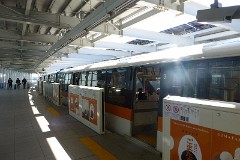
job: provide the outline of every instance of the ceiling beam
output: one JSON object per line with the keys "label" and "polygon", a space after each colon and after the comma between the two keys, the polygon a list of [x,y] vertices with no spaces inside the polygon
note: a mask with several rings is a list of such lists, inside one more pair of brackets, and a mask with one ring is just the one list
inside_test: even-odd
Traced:
{"label": "ceiling beam", "polygon": [[[72,1],[73,0],[69,0],[67,1],[65,0],[65,4],[66,2],[65,6],[64,6],[61,8],[60,9],[59,14],[62,14]],[[45,34],[46,34],[51,31],[52,28],[50,27],[48,27],[45,32]],[[56,34],[56,30],[55,32],[52,34]],[[67,15],[65,14],[64,14],[65,16]]]}
{"label": "ceiling beam", "polygon": [[[131,37],[135,37],[137,39],[141,39],[153,41],[168,43],[172,43],[176,44],[180,46],[186,45],[193,44],[194,41],[192,37],[185,37],[176,35],[172,35],[164,33],[160,33],[149,31],[143,29],[139,29],[128,27],[124,27],[121,29],[117,28],[112,25],[108,23],[103,23],[92,30],[92,31],[101,33],[109,35],[109,34],[120,35]],[[139,34],[140,33],[142,34]]]}
{"label": "ceiling beam", "polygon": [[135,52],[139,53],[148,52],[152,52],[156,51],[156,47],[152,46],[147,46],[139,45],[127,44],[121,43],[109,42],[99,41],[95,43],[94,42],[94,46],[100,48],[104,48],[120,50],[133,51],[135,54]]}
{"label": "ceiling beam", "polygon": [[[31,8],[32,2],[32,0],[27,0],[25,10],[25,15],[27,15],[28,17]],[[28,23],[23,23],[22,34],[20,35],[24,36],[26,32],[27,24]],[[23,41],[21,41],[21,48],[23,45]]]}
{"label": "ceiling beam", "polygon": [[87,54],[92,55],[105,56],[109,56],[113,57],[115,56],[119,57],[126,56],[131,56],[131,52],[122,51],[106,50],[100,49],[90,48],[92,49],[86,48],[80,48],[78,51],[79,54]]}
{"label": "ceiling beam", "polygon": [[214,28],[210,28],[202,30],[201,30],[194,32],[183,35],[181,36],[186,37],[198,37],[207,35],[215,33],[227,31],[227,30],[221,27],[212,27]]}
{"label": "ceiling beam", "polygon": [[[89,57],[87,57],[77,58],[79,59],[70,58],[63,58],[62,57],[61,62],[65,63],[69,63],[71,66],[71,64],[76,62],[83,61],[90,63],[92,63],[98,61],[102,61],[107,59],[109,58],[97,58],[93,56],[87,56]],[[88,58],[90,57],[90,58],[94,58],[92,59],[90,59]]]}
{"label": "ceiling beam", "polygon": [[14,55],[12,56],[16,55],[20,55],[18,54],[23,53],[23,55],[30,55],[34,57],[35,56],[39,56],[37,57],[41,56],[40,57],[44,55],[45,53],[46,52],[32,51],[24,50],[21,52],[18,51],[20,50],[12,49],[8,48],[10,49],[5,48],[7,49],[1,49],[0,52],[0,56],[9,56]]}
{"label": "ceiling beam", "polygon": [[10,61],[16,62],[21,61],[22,63],[26,63],[24,62],[29,63],[27,62],[36,63],[37,62],[37,58],[33,58],[25,57],[22,58],[18,57],[0,57],[0,60],[5,61],[3,62]]}
{"label": "ceiling beam", "polygon": [[[65,36],[58,41],[58,42],[54,44],[52,48],[48,50],[48,55],[47,55],[40,60],[38,64],[35,65],[35,69],[36,68],[46,59],[54,54],[59,50],[67,45],[76,39],[76,38],[81,37],[87,32],[103,22],[114,16],[121,13],[122,11],[126,10],[126,7],[130,6],[135,3],[139,0],[112,0],[110,1],[106,1],[102,4],[99,6],[92,12],[83,20],[71,30],[65,34]],[[112,17],[107,17],[110,16]]]}
{"label": "ceiling beam", "polygon": [[[153,9],[137,17],[122,24],[119,25],[120,29],[123,29],[130,26],[143,20],[157,14],[161,12],[159,9],[153,8]],[[124,18],[123,19],[124,21]]]}
{"label": "ceiling beam", "polygon": [[77,18],[73,17],[69,17],[58,14],[54,14],[43,12],[29,11],[29,15],[24,15],[25,11],[21,9],[15,8],[9,8],[2,5],[0,5],[0,20],[12,21],[13,22],[24,23],[29,24],[42,25],[57,28],[71,29],[79,23],[79,21]]}
{"label": "ceiling beam", "polygon": [[68,1],[65,0],[65,4],[66,3],[64,7],[63,5],[63,7],[60,11],[60,13],[63,13],[73,0],[66,0]]}
{"label": "ceiling beam", "polygon": [[15,32],[10,31],[6,30],[1,30],[0,28],[0,39],[5,40],[19,41],[30,42],[34,42],[51,43],[55,43],[61,38],[60,36],[50,35],[34,34],[30,33],[26,33],[24,36],[20,35],[19,35]]}
{"label": "ceiling beam", "polygon": [[49,49],[49,46],[47,45],[40,45],[26,44],[23,46],[16,45],[16,43],[11,43],[2,41],[0,44],[1,51],[2,50],[14,50],[12,49],[16,50],[27,51],[33,52],[34,55],[36,51],[36,53],[41,53],[41,54],[45,52]]}
{"label": "ceiling beam", "polygon": [[47,60],[54,59],[63,59],[61,60],[65,59],[66,61],[70,60],[73,61],[78,61],[79,58],[87,58],[93,60],[100,60],[114,58],[114,56],[108,55],[95,55],[80,53],[82,54],[76,54],[60,55],[55,55],[47,59]]}
{"label": "ceiling beam", "polygon": [[[117,49],[130,51],[139,52],[146,52],[155,51],[154,47],[144,46],[130,44],[114,43],[113,42],[114,45],[112,47],[112,43],[111,43],[97,42],[93,43],[88,40],[84,38],[82,39],[78,39],[71,43],[71,45],[74,45],[82,47],[97,47],[109,49]],[[52,35],[48,35],[34,34],[28,33],[24,36],[18,35],[16,33],[7,31],[8,30],[0,30],[0,39],[6,40],[19,41],[30,42],[34,42],[39,43],[37,42],[46,43],[55,43],[62,37]],[[40,44],[38,48],[37,46],[36,49],[45,50],[49,49],[52,45],[49,45],[49,47],[46,45],[42,45]],[[60,50],[64,51],[67,50],[66,47]],[[19,47],[15,47],[13,48],[17,48]],[[27,48],[26,46],[25,49],[27,49]],[[40,46],[42,46],[44,47],[40,47]],[[114,47],[116,47],[118,48],[114,48]],[[30,48],[28,48],[28,49],[32,49]],[[23,48],[24,49],[24,45]]]}
{"label": "ceiling beam", "polygon": [[165,1],[157,0],[140,0],[142,1],[157,5],[161,5],[170,9],[176,10],[179,11],[183,11],[183,5],[185,1],[188,1],[186,0],[163,0]]}
{"label": "ceiling beam", "polygon": [[223,38],[228,36],[237,35],[235,34],[240,34],[239,32],[233,31],[224,31],[226,32],[222,32],[209,35],[201,37],[199,37],[195,38],[195,42],[198,42],[210,40],[219,38]]}
{"label": "ceiling beam", "polygon": [[76,13],[80,12],[82,7],[90,0],[84,0],[86,1],[81,1],[81,3],[73,12],[73,16],[77,14]]}
{"label": "ceiling beam", "polygon": [[[176,44],[181,46],[186,45],[190,45],[194,43],[194,42],[193,38],[188,37],[184,37],[176,35],[174,35],[163,33],[158,33],[150,31],[142,30],[143,29],[129,28],[125,28],[127,29],[123,30],[123,36],[135,37],[141,39],[155,41],[165,43],[171,43]],[[142,34],[139,34],[140,33]]]}

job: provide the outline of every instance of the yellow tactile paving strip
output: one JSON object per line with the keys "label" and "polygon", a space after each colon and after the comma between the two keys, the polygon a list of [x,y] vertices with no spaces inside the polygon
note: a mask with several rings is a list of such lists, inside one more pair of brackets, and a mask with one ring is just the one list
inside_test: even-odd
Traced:
{"label": "yellow tactile paving strip", "polygon": [[48,107],[48,110],[51,114],[55,116],[59,116],[61,114],[59,112],[52,107]]}
{"label": "yellow tactile paving strip", "polygon": [[117,158],[113,156],[113,155],[103,148],[98,144],[90,138],[86,137],[87,138],[80,138],[80,142],[81,142],[90,150],[100,159],[103,160],[117,160]]}

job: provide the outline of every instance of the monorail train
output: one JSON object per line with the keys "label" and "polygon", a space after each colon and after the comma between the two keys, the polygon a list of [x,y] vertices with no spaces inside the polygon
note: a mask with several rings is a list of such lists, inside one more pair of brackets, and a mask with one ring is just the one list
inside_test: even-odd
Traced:
{"label": "monorail train", "polygon": [[50,82],[55,82],[60,83],[61,101],[61,105],[67,105],[68,101],[68,85],[94,86],[104,88],[105,100],[106,129],[125,135],[131,136],[155,147],[156,146],[157,132],[162,130],[162,106],[163,98],[169,95],[174,95],[186,97],[192,97],[202,99],[210,99],[235,102],[240,102],[240,57],[225,57],[223,58],[214,58],[208,59],[200,58],[196,60],[159,62],[155,60],[136,63],[130,63],[129,59],[114,60],[63,70],[57,73],[44,76],[44,80]]}

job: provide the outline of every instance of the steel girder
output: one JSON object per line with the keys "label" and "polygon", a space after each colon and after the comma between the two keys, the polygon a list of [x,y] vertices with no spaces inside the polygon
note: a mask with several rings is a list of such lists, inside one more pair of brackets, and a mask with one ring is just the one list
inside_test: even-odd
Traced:
{"label": "steel girder", "polygon": [[56,43],[52,46],[53,47],[47,51],[48,55],[47,55],[40,60],[35,66],[36,69],[42,62],[62,48],[69,44],[76,39],[83,36],[89,31],[106,20],[119,14],[124,10],[130,5],[137,2],[139,0],[108,0],[99,6],[92,12],[83,20],[71,30],[62,38]]}
{"label": "steel girder", "polygon": [[47,26],[57,28],[71,29],[79,23],[79,19],[74,17],[71,17],[63,16],[59,14],[53,14],[44,12],[28,11],[29,15],[25,15],[25,10],[20,9],[16,8],[10,8],[3,6],[5,5],[0,5],[0,20],[3,20],[15,22],[29,24],[34,24]]}

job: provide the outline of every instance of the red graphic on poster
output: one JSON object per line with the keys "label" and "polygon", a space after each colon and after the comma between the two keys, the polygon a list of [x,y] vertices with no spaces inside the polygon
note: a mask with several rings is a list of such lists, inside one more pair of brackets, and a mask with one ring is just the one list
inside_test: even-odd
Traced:
{"label": "red graphic on poster", "polygon": [[70,111],[78,115],[79,115],[79,95],[74,94],[72,93],[69,94],[70,98],[69,100],[70,102]]}
{"label": "red graphic on poster", "polygon": [[240,135],[237,135],[220,131],[214,130],[212,130],[212,160],[239,160],[240,158]]}
{"label": "red graphic on poster", "polygon": [[188,123],[171,119],[171,123],[170,134],[172,136],[173,140],[173,144],[171,152],[171,160],[209,160],[211,156],[211,129]]}
{"label": "red graphic on poster", "polygon": [[90,99],[89,102],[89,112],[90,110],[89,114],[90,113],[89,117],[89,121],[94,124],[97,125],[97,100],[95,99]]}
{"label": "red graphic on poster", "polygon": [[95,99],[93,99],[86,97],[83,96],[82,99],[83,99],[82,110],[82,117],[92,123],[96,125],[97,125],[97,100]]}
{"label": "red graphic on poster", "polygon": [[89,106],[88,102],[89,98],[87,97],[82,96],[82,117],[85,119],[89,121]]}

